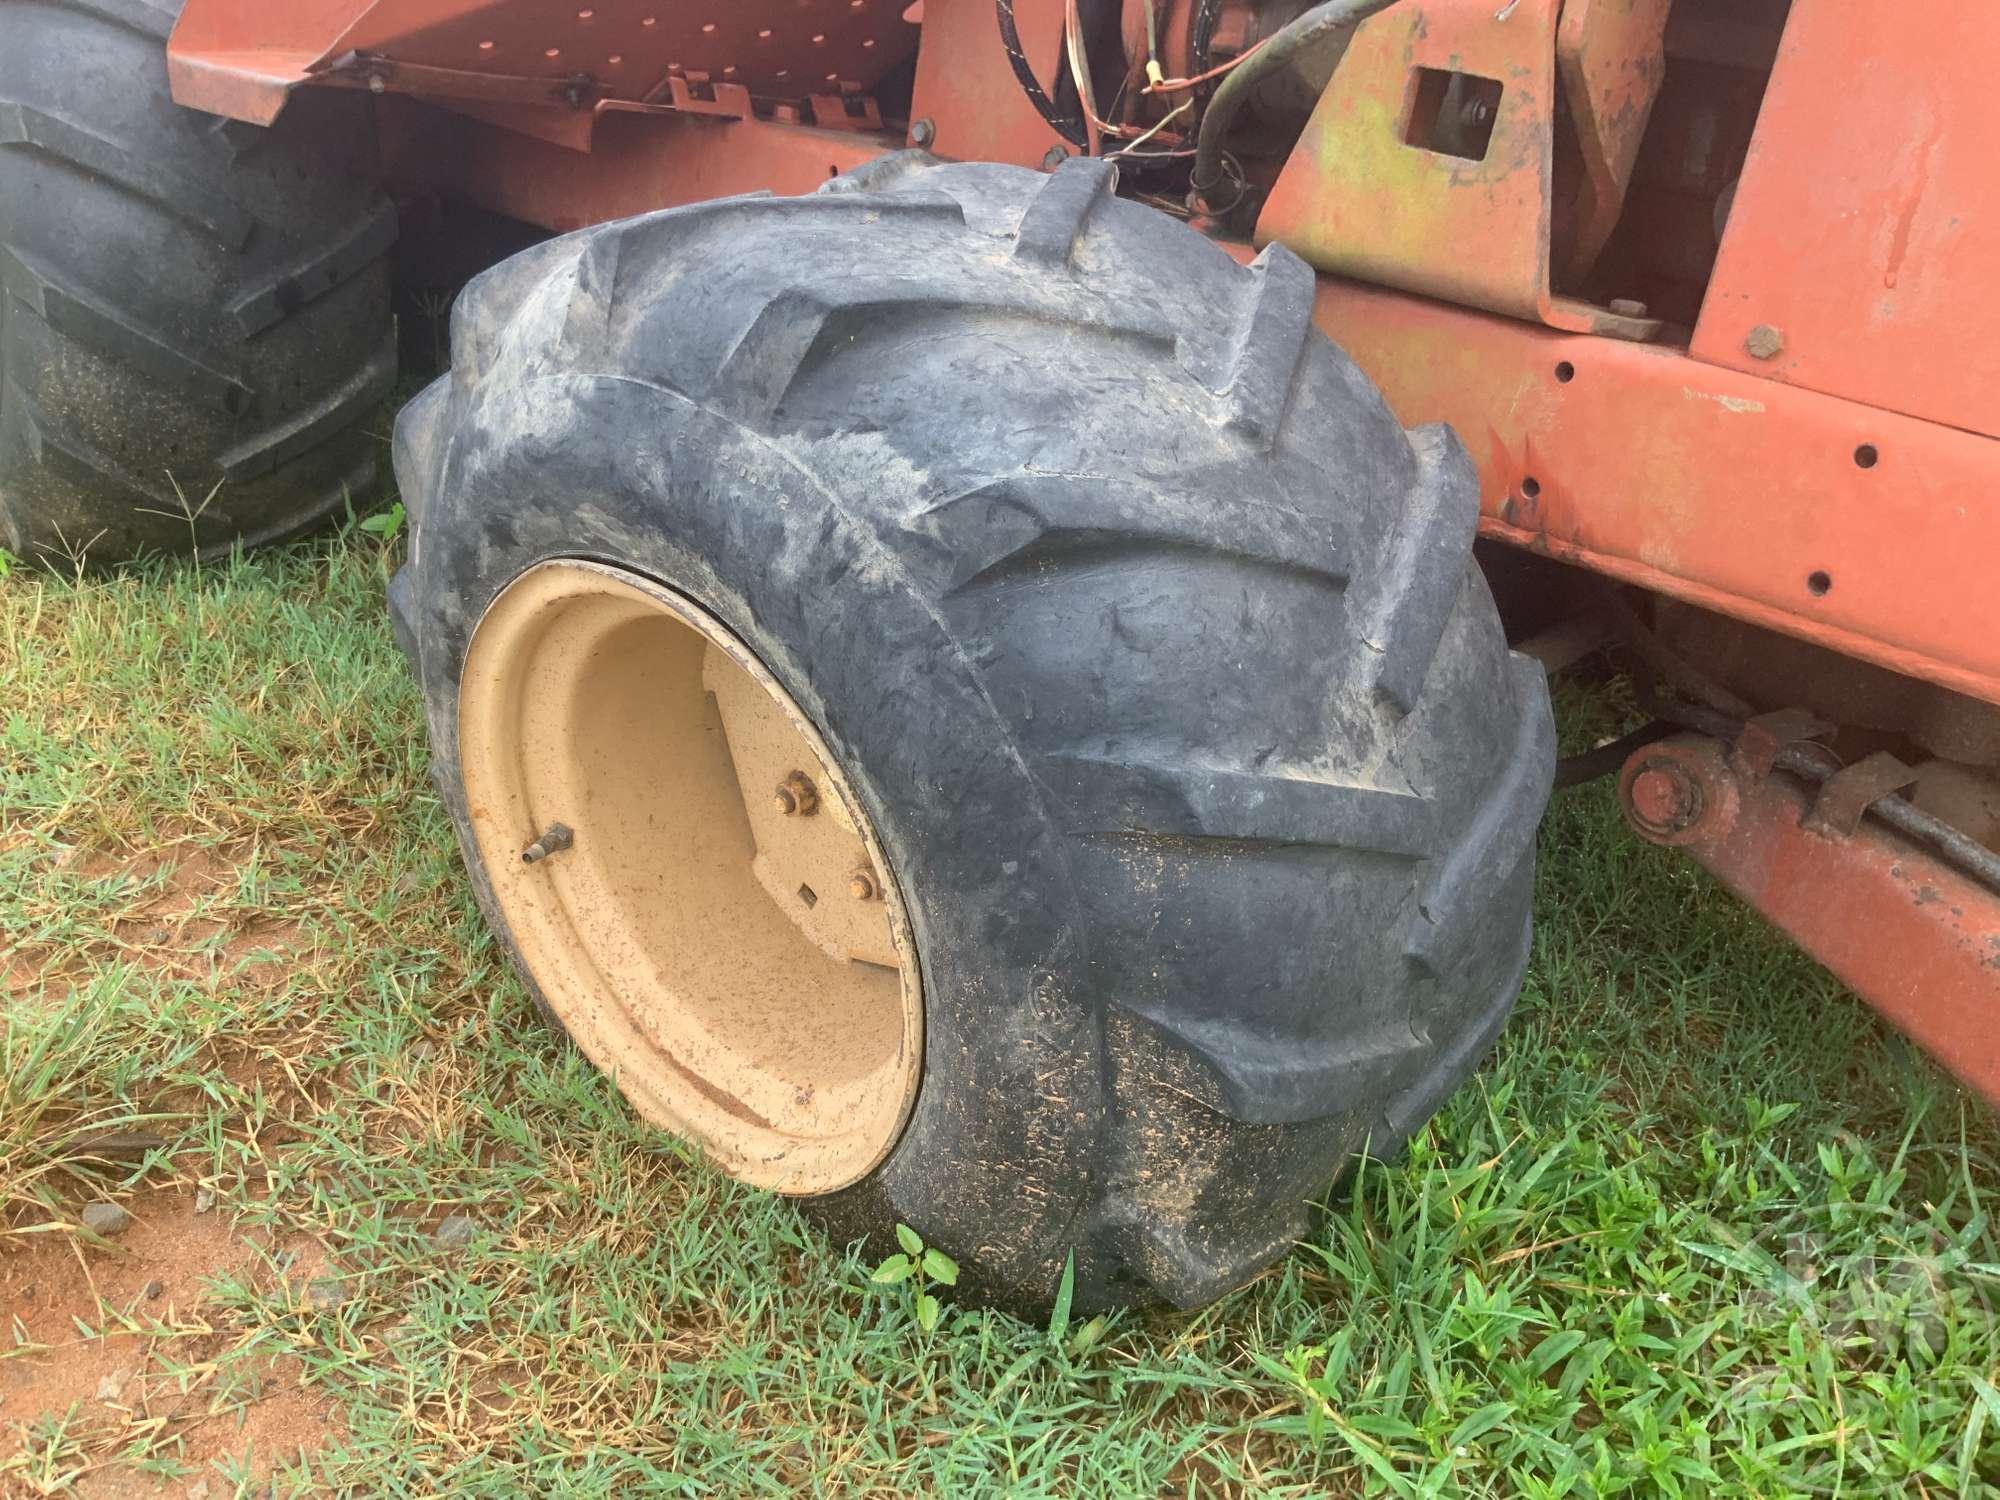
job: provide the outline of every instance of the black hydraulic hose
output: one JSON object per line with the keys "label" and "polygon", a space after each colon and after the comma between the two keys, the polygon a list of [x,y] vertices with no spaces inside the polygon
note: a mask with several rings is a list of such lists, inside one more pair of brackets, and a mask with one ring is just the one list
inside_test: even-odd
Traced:
{"label": "black hydraulic hose", "polygon": [[1273,35],[1224,78],[1202,115],[1191,182],[1196,194],[1205,194],[1221,181],[1224,142],[1237,114],[1257,85],[1290,62],[1302,51],[1342,30],[1351,30],[1396,0],[1330,0],[1304,13]]}
{"label": "black hydraulic hose", "polygon": [[[1889,794],[1872,803],[1865,812],[1932,851],[1947,863],[1992,890],[2000,893],[2000,855],[1944,820],[1923,811],[1901,795]],[[1731,745],[1744,728],[1742,720],[1696,705],[1675,703],[1655,705],[1656,713]],[[1805,745],[1791,745],[1778,750],[1774,766],[1818,786],[1827,781],[1841,768],[1825,753]]]}
{"label": "black hydraulic hose", "polygon": [[[1199,0],[1199,6],[1195,13],[1190,36],[1191,76],[1199,77],[1210,69],[1213,37],[1220,15],[1222,0]],[[1197,97],[1205,97],[1211,90],[1210,86],[1204,85],[1197,88]]]}
{"label": "black hydraulic hose", "polygon": [[1656,720],[1602,746],[1558,760],[1553,788],[1561,790],[1586,784],[1618,773],[1632,753],[1681,731],[1681,726],[1660,720]]}
{"label": "black hydraulic hose", "polygon": [[1086,132],[1081,117],[1073,119],[1063,115],[1041,85],[1026,57],[1020,41],[1014,13],[1014,0],[995,0],[997,20],[1004,48],[1018,82],[1038,112],[1053,130],[1079,148],[1086,147]]}

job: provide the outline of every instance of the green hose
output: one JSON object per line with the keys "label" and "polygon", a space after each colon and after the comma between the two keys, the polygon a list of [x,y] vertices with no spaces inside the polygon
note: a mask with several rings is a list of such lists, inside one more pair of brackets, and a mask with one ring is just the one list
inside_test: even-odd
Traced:
{"label": "green hose", "polygon": [[1291,61],[1301,52],[1341,30],[1351,31],[1396,0],[1330,0],[1304,13],[1276,33],[1241,64],[1228,73],[1207,106],[1201,122],[1191,183],[1196,195],[1204,195],[1220,182],[1224,140],[1237,114],[1255,87]]}

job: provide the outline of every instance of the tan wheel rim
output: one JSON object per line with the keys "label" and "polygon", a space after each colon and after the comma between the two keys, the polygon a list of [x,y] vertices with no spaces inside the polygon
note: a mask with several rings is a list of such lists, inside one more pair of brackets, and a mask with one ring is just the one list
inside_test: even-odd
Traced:
{"label": "tan wheel rim", "polygon": [[923,1007],[902,895],[859,801],[810,720],[734,634],[686,598],[634,574],[594,563],[558,561],[533,567],[503,591],[475,629],[460,688],[460,760],[472,830],[500,912],[535,985],[584,1053],[609,1073],[644,1117],[699,1142],[733,1177],[795,1195],[829,1192],[859,1180],[885,1157],[905,1124],[920,1078]]}

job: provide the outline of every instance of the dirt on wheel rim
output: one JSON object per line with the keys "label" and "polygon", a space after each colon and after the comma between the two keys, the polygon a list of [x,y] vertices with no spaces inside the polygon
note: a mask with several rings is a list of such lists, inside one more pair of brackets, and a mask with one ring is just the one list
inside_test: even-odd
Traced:
{"label": "dirt on wheel rim", "polygon": [[921,991],[903,898],[857,796],[809,719],[775,678],[727,628],[683,596],[627,571],[584,561],[555,561],[535,566],[502,591],[474,633],[460,693],[461,756],[472,823],[500,915],[541,997],[581,1047],[650,1119],[700,1142],[727,1172],[755,1185],[800,1195],[831,1192],[861,1179],[890,1152],[907,1119],[921,1073]]}

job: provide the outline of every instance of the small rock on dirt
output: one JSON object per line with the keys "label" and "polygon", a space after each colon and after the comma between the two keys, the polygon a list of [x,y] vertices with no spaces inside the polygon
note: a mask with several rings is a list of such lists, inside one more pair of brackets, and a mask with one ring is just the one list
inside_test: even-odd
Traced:
{"label": "small rock on dirt", "polygon": [[341,1282],[334,1280],[316,1280],[307,1288],[306,1299],[309,1305],[318,1311],[330,1312],[344,1305],[351,1298],[348,1289]]}
{"label": "small rock on dirt", "polygon": [[204,1214],[212,1210],[216,1201],[216,1194],[207,1188],[197,1189],[194,1202],[194,1209],[197,1214]]}
{"label": "small rock on dirt", "polygon": [[439,1050],[436,1042],[424,1038],[411,1045],[407,1050],[407,1055],[412,1061],[427,1062],[436,1056]]}
{"label": "small rock on dirt", "polygon": [[189,1485],[185,1492],[186,1500],[210,1500],[211,1488],[208,1480],[204,1479]]}
{"label": "small rock on dirt", "polygon": [[477,1226],[471,1217],[463,1214],[452,1214],[442,1220],[436,1231],[435,1237],[438,1244],[447,1249],[463,1249],[471,1243]]}
{"label": "small rock on dirt", "polygon": [[158,1280],[150,1280],[144,1288],[144,1295],[149,1300],[157,1300],[165,1291],[164,1283]]}
{"label": "small rock on dirt", "polygon": [[119,1369],[100,1379],[96,1388],[96,1397],[100,1402],[114,1402],[120,1397],[125,1385],[130,1380],[130,1371]]}
{"label": "small rock on dirt", "polygon": [[131,1214],[122,1206],[114,1203],[101,1202],[88,1205],[80,1217],[84,1228],[100,1236],[111,1237],[123,1233],[133,1222]]}

